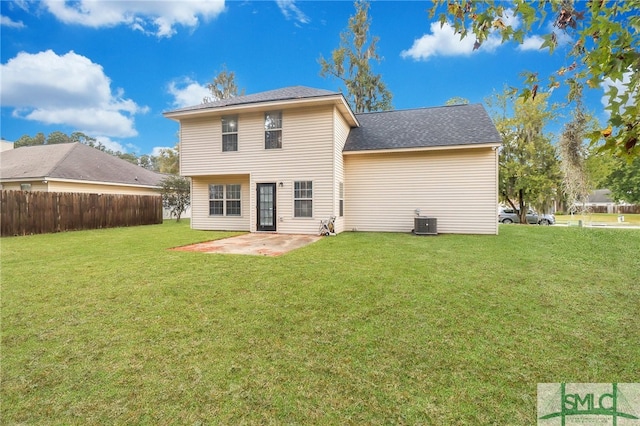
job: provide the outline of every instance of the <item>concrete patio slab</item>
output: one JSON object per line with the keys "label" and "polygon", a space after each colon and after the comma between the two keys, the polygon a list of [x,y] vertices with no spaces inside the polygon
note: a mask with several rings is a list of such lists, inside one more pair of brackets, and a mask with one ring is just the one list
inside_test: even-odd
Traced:
{"label": "concrete patio slab", "polygon": [[271,234],[253,233],[180,247],[174,248],[171,250],[210,253],[242,254],[249,255],[278,256],[288,252],[305,246],[318,240],[323,237],[311,235]]}

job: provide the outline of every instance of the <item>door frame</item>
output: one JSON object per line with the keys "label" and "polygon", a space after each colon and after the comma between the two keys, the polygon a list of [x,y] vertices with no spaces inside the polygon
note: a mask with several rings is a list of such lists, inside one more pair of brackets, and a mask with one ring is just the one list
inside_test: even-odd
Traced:
{"label": "door frame", "polygon": [[[277,227],[277,196],[276,198],[277,190],[277,183],[273,182],[269,182],[265,183],[256,183],[256,229],[258,232],[265,231],[275,232]],[[260,191],[261,187],[272,187],[273,200],[271,208],[273,223],[270,225],[261,225],[261,193]]]}

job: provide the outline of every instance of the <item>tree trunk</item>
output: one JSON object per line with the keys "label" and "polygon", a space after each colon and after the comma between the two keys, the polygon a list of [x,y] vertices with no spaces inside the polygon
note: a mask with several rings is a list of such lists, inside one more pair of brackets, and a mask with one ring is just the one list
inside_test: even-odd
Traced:
{"label": "tree trunk", "polygon": [[520,203],[519,215],[520,223],[523,224],[528,224],[527,218],[526,218],[528,210],[528,207],[524,198],[524,193],[523,189],[519,189],[519,205]]}

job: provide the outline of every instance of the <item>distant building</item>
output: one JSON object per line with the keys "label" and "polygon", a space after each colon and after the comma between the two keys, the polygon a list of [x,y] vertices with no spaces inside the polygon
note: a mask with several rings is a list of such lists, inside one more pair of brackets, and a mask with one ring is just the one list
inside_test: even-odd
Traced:
{"label": "distant building", "polygon": [[583,205],[592,213],[632,213],[634,209],[634,206],[625,202],[615,202],[611,197],[611,191],[608,189],[598,189],[591,192]]}
{"label": "distant building", "polygon": [[14,142],[12,142],[5,140],[1,140],[0,143],[0,152],[6,151],[9,150],[14,149]]}
{"label": "distant building", "polygon": [[40,191],[144,195],[160,195],[161,182],[164,175],[143,168],[89,146],[79,143],[44,145],[22,147],[5,151],[0,156],[0,188],[6,190]]}

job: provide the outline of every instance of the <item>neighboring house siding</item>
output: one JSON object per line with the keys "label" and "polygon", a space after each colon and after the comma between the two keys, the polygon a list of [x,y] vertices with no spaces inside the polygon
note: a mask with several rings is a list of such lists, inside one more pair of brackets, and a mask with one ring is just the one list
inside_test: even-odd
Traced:
{"label": "neighboring house siding", "polygon": [[29,181],[7,182],[2,182],[1,186],[3,190],[14,190],[21,191],[21,184],[31,184],[31,191],[39,191],[48,192],[48,184],[44,183],[40,180],[37,181]]}
{"label": "neighboring house siding", "polygon": [[56,192],[89,193],[115,194],[136,195],[161,195],[159,190],[140,188],[130,186],[118,185],[111,185],[90,183],[70,182],[62,182],[50,180],[46,184],[40,180],[31,182],[11,182],[2,184],[2,188],[6,190],[20,190],[20,184],[31,183],[31,191]]}
{"label": "neighboring house siding", "polygon": [[138,188],[130,186],[116,185],[118,184],[110,185],[85,183],[63,182],[49,181],[49,192],[65,192],[88,193],[116,194],[135,195],[160,195],[160,189],[152,189]]}
{"label": "neighboring house siding", "polygon": [[[208,218],[208,185],[214,179],[228,179],[224,175],[248,175],[248,187],[242,189],[242,197],[249,197],[249,205],[243,205],[243,216],[249,206],[249,231],[256,231],[256,183],[276,183],[277,209],[277,233],[317,233],[319,220],[328,218],[334,211],[333,183],[334,143],[333,123],[334,119],[333,106],[320,107],[282,110],[282,148],[270,150],[264,149],[264,111],[244,113],[238,111],[238,152],[222,152],[221,115],[181,121],[181,174],[193,178],[193,211],[192,226],[196,229],[231,229],[227,227],[220,228],[218,222]],[[293,191],[294,181],[313,181],[313,218],[293,218]],[[245,217],[242,222],[237,222],[238,230],[248,230]]]}
{"label": "neighboring house siding", "polygon": [[497,201],[497,151],[490,148],[478,149],[467,149],[423,151],[415,151],[403,153],[355,154],[345,156],[345,170],[347,185],[345,185],[345,230],[409,232],[414,228],[415,210],[419,208],[422,216],[435,217],[439,233],[497,234],[498,230],[496,211]]}

